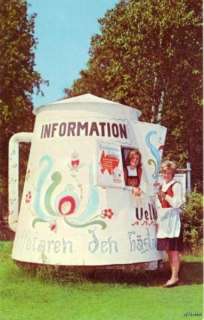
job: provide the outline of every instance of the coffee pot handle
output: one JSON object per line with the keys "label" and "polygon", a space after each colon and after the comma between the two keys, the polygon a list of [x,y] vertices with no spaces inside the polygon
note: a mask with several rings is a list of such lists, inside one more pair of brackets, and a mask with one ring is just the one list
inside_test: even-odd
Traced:
{"label": "coffee pot handle", "polygon": [[15,233],[17,227],[19,210],[19,144],[22,143],[29,143],[31,142],[33,133],[29,132],[20,132],[15,134],[10,138],[9,145],[9,153],[8,176],[8,205],[9,209],[8,222],[10,229],[14,231]]}

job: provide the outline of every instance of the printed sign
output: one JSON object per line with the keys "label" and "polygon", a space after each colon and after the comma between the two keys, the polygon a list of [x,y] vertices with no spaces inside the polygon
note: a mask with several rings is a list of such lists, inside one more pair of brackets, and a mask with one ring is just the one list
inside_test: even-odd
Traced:
{"label": "printed sign", "polygon": [[60,138],[86,137],[102,137],[108,139],[112,139],[116,138],[125,141],[129,140],[128,134],[128,130],[127,121],[122,121],[118,120],[114,121],[100,121],[96,119],[91,120],[87,121],[80,120],[67,122],[63,121],[47,122],[41,124],[39,132],[40,139]]}
{"label": "printed sign", "polygon": [[121,150],[120,146],[111,144],[98,143],[98,150],[97,155],[98,153],[97,168],[97,181],[98,185],[104,186],[115,187],[124,187],[124,176],[122,163]]}
{"label": "printed sign", "polygon": [[125,186],[138,187],[140,187],[142,175],[142,156],[140,151],[138,148],[128,147],[123,147],[121,148],[123,163],[123,167],[125,183]]}

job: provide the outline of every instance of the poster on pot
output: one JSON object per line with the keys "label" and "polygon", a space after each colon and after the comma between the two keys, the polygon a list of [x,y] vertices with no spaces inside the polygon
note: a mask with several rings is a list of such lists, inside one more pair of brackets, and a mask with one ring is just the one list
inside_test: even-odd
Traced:
{"label": "poster on pot", "polygon": [[97,184],[101,186],[116,187],[123,188],[125,184],[124,183],[124,179],[123,166],[122,161],[121,148],[119,145],[106,143],[98,143],[97,154],[97,170],[96,168],[97,176]]}

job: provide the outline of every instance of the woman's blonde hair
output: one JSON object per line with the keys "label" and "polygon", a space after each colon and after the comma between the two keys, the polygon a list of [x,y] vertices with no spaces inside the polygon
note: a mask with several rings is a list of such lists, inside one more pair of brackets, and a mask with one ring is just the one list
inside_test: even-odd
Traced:
{"label": "woman's blonde hair", "polygon": [[126,158],[127,165],[129,165],[132,158],[136,155],[140,156],[139,157],[139,161],[138,165],[141,165],[141,154],[139,150],[140,149],[134,148],[136,149],[133,149],[128,152],[127,159]]}
{"label": "woman's blonde hair", "polygon": [[175,162],[168,160],[164,161],[161,165],[161,172],[163,172],[167,170],[168,169],[172,170],[173,174],[174,175],[175,175],[177,168],[177,166]]}

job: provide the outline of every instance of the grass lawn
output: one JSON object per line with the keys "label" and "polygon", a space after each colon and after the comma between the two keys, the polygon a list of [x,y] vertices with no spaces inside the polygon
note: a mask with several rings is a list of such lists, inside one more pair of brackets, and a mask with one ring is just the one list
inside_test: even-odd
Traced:
{"label": "grass lawn", "polygon": [[38,275],[37,277],[18,268],[10,258],[11,246],[11,242],[0,242],[0,320],[45,320],[110,320],[153,320],[202,319],[202,256],[184,256],[181,274],[182,281],[180,286],[169,289],[162,288],[161,286],[168,278],[169,274],[168,270],[158,271],[144,272],[140,274],[129,274],[121,273],[118,277],[114,277],[114,274],[102,273],[95,274],[92,280],[68,281],[60,281],[56,279],[50,280],[46,280]]}

